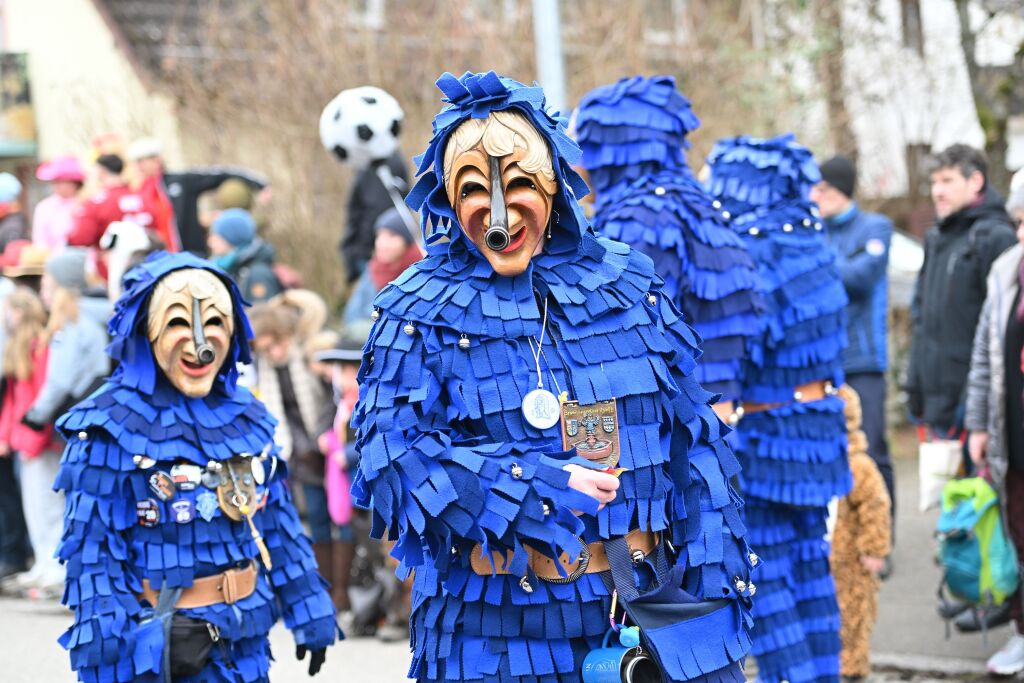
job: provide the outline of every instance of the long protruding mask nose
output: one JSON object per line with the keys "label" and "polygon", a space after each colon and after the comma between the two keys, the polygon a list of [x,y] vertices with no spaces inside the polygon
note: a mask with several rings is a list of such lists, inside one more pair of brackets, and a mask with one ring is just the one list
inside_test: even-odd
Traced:
{"label": "long protruding mask nose", "polygon": [[507,207],[505,201],[499,159],[494,156],[490,156],[490,176],[491,182],[490,223],[484,237],[487,247],[493,251],[501,251],[508,247],[511,240],[509,232]]}
{"label": "long protruding mask nose", "polygon": [[200,299],[193,297],[192,302],[192,330],[196,356],[198,363],[204,366],[212,364],[216,358],[216,353],[212,345],[207,342],[204,334]]}

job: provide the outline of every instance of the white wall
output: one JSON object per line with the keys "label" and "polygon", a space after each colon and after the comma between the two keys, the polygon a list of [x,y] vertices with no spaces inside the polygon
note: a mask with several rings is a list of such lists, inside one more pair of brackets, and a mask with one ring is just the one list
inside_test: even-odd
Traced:
{"label": "white wall", "polygon": [[[922,0],[921,5],[925,57],[903,46],[899,0],[880,0],[877,4],[880,18],[869,17],[867,0],[847,0],[844,9],[844,31],[848,102],[860,148],[861,187],[866,195],[880,197],[901,195],[907,191],[906,145],[920,143],[939,149],[958,142],[980,147],[983,143],[983,132],[977,120],[959,37],[959,21],[953,0]],[[981,64],[1006,64],[1012,57],[1013,46],[1024,31],[1024,19],[1009,17],[990,24],[979,38],[978,54]],[[1008,164],[1012,169],[1024,165],[1024,138],[1020,130],[1012,137]],[[974,16],[979,25],[983,18]]]}
{"label": "white wall", "polygon": [[42,159],[68,153],[86,156],[90,150],[90,140],[99,133],[118,133],[128,142],[138,137],[152,135],[162,140],[168,166],[179,166],[182,160],[179,132],[170,100],[162,95],[148,92],[128,61],[115,44],[114,37],[91,0],[2,0],[2,10],[5,50],[28,53],[33,102],[39,138],[39,154]]}

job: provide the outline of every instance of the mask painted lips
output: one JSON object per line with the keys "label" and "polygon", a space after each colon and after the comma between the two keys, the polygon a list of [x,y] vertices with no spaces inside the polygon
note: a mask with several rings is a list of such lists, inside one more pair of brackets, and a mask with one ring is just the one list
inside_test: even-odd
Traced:
{"label": "mask painted lips", "polygon": [[183,370],[187,375],[195,377],[201,377],[207,374],[210,369],[210,365],[205,365],[183,358],[182,358],[180,362]]}
{"label": "mask painted lips", "polygon": [[512,236],[509,245],[499,253],[509,253],[513,252],[522,246],[525,242],[528,231],[525,226],[522,226],[516,234]]}

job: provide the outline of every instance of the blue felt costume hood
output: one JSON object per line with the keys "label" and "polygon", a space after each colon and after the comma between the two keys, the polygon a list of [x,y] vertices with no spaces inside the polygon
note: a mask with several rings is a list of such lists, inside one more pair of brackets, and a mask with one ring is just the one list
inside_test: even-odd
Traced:
{"label": "blue felt costume hood", "polygon": [[576,137],[582,149],[582,165],[588,172],[599,201],[603,201],[611,189],[662,170],[688,169],[684,151],[690,146],[685,136],[700,126],[700,121],[691,108],[689,100],[678,91],[674,77],[664,75],[651,77],[635,76],[591,90],[581,101],[575,119]]}
{"label": "blue felt costume hood", "polygon": [[112,382],[133,388],[150,395],[157,385],[157,380],[162,374],[156,364],[146,330],[149,303],[153,290],[160,279],[174,271],[189,268],[203,269],[212,273],[225,283],[232,300],[234,327],[230,356],[224,363],[217,377],[214,388],[229,395],[234,394],[238,380],[237,363],[251,363],[249,341],[252,337],[252,330],[243,309],[246,304],[233,280],[209,262],[189,253],[173,254],[158,251],[125,275],[125,291],[115,304],[115,312],[109,323],[109,333],[112,340],[108,348],[109,355],[120,364],[111,377]]}
{"label": "blue felt costume hood", "polygon": [[796,141],[792,132],[772,138],[764,139],[748,136],[723,139],[717,142],[707,160],[712,172],[708,182],[711,194],[721,200],[734,216],[761,208],[771,207],[781,202],[808,201],[811,187],[821,180],[820,172],[811,152]]}
{"label": "blue felt costume hood", "polygon": [[479,254],[476,248],[458,227],[456,217],[445,190],[443,174],[444,151],[450,136],[459,125],[471,118],[486,118],[491,112],[516,109],[526,116],[549,145],[558,187],[553,203],[551,222],[552,238],[544,250],[550,253],[576,251],[584,233],[590,230],[577,200],[589,192],[587,185],[572,168],[580,156],[580,149],[567,133],[564,119],[546,110],[543,90],[538,85],[526,86],[514,80],[499,76],[494,71],[483,73],[466,72],[459,79],[450,73],[444,74],[435,82],[444,95],[443,101],[447,103],[433,120],[433,135],[425,152],[415,158],[419,179],[407,198],[407,203],[420,213],[425,242],[430,248],[447,238],[451,241],[445,246],[449,251],[466,250]]}

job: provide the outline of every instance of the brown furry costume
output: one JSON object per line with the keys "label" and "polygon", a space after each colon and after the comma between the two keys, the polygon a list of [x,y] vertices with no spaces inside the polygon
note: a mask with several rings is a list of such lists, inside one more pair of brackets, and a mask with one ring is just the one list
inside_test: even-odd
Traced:
{"label": "brown furry costume", "polygon": [[843,676],[855,677],[866,676],[870,673],[869,655],[871,634],[877,617],[877,598],[881,583],[876,575],[867,571],[861,563],[861,557],[886,557],[891,550],[890,499],[883,479],[867,450],[867,439],[861,428],[861,406],[859,396],[848,385],[840,388],[840,395],[846,402],[846,415],[849,439],[849,460],[854,482],[850,494],[840,501],[831,550],[831,562],[841,614],[841,672]]}

